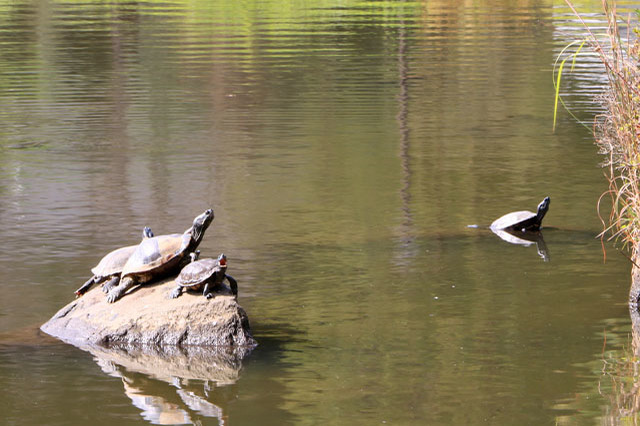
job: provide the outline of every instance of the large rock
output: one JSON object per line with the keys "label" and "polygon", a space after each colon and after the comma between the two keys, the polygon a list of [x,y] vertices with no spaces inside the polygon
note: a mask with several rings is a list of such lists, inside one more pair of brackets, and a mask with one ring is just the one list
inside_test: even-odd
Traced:
{"label": "large rock", "polygon": [[40,327],[43,331],[62,340],[78,345],[87,343],[100,345],[123,344],[167,345],[228,346],[254,347],[256,343],[251,334],[247,314],[238,304],[227,288],[216,292],[214,299],[207,299],[200,294],[185,293],[177,299],[170,299],[169,294],[175,286],[173,279],[150,285],[145,285],[133,290],[115,303],[107,303],[105,295],[98,286],[83,296],[74,300],[57,312],[51,319]]}

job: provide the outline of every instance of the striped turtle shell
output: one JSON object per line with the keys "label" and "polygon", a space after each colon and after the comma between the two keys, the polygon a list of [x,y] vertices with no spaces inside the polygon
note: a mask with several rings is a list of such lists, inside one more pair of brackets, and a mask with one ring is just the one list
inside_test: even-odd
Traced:
{"label": "striped turtle shell", "polygon": [[217,259],[207,258],[193,261],[184,267],[176,279],[176,284],[186,288],[195,290],[207,281],[211,279],[213,275],[217,273],[215,280],[215,284],[219,284],[223,281],[227,267],[226,257],[223,253]]}

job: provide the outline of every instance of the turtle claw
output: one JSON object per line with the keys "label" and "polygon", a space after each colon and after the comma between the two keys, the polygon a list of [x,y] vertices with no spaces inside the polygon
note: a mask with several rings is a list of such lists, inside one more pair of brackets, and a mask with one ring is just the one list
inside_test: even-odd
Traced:
{"label": "turtle claw", "polygon": [[116,286],[119,281],[119,277],[115,276],[117,277],[114,277],[104,284],[102,287],[103,292],[107,294]]}
{"label": "turtle claw", "polygon": [[107,303],[113,303],[119,299],[120,297],[120,295],[118,289],[114,289],[108,292],[106,299],[107,298]]}
{"label": "turtle claw", "polygon": [[169,294],[170,298],[174,299],[179,297],[182,293],[182,287],[179,287],[175,289]]}
{"label": "turtle claw", "polygon": [[212,292],[208,292],[210,293],[205,294],[205,296],[207,299],[211,299],[214,298],[214,294]]}
{"label": "turtle claw", "polygon": [[137,283],[130,277],[126,277],[122,280],[114,281],[119,283],[113,287],[109,292],[107,296],[107,302],[112,303],[118,300],[125,295],[128,290],[133,287]]}

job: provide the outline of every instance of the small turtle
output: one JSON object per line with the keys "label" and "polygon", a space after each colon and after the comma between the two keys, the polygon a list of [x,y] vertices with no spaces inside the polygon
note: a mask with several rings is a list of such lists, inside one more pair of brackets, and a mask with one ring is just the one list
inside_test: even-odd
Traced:
{"label": "small turtle", "polygon": [[207,299],[214,297],[213,290],[222,286],[224,279],[228,280],[233,295],[237,297],[237,281],[232,277],[226,273],[227,265],[227,260],[225,254],[220,254],[217,259],[209,258],[198,260],[199,251],[191,255],[192,261],[182,269],[176,280],[177,286],[170,294],[170,298],[176,298],[180,296],[184,290],[202,291],[202,293]]}
{"label": "small turtle", "polygon": [[184,264],[190,253],[196,250],[203,238],[204,234],[214,217],[213,209],[208,209],[194,219],[193,225],[182,234],[163,235],[144,240],[139,244],[129,258],[123,268],[119,284],[111,289],[107,296],[107,302],[112,303],[118,300],[132,287],[137,284],[143,284],[158,278],[161,278],[179,271]]}
{"label": "small turtle", "polygon": [[529,211],[519,211],[506,214],[493,222],[490,227],[493,230],[512,230],[524,232],[529,231],[538,231],[541,227],[542,221],[549,208],[550,201],[550,197],[545,197],[542,202],[538,205],[537,214]]}
{"label": "small turtle", "polygon": [[[94,284],[98,284],[102,282],[107,281],[103,286],[103,291],[108,292],[110,288],[116,285],[120,278],[121,273],[125,264],[138,245],[132,245],[114,250],[103,257],[99,263],[91,271],[94,275],[75,291],[76,296],[79,297],[86,293]],[[143,241],[154,236],[153,231],[148,227],[143,228]]]}

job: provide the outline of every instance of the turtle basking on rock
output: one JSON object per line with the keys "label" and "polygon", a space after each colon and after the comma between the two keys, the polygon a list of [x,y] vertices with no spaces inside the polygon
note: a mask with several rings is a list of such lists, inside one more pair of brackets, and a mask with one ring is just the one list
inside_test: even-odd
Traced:
{"label": "turtle basking on rock", "polygon": [[227,265],[227,259],[224,254],[220,254],[217,259],[209,258],[198,260],[199,251],[191,254],[191,262],[182,269],[176,280],[177,287],[170,294],[170,298],[177,298],[182,294],[183,290],[202,291],[202,295],[209,299],[214,297],[213,290],[222,286],[225,279],[229,282],[232,294],[237,297],[237,281],[232,277],[226,273]]}
{"label": "turtle basking on rock", "polygon": [[528,211],[520,211],[509,213],[499,218],[492,223],[490,227],[494,231],[498,230],[517,231],[524,232],[531,231],[535,232],[540,230],[542,223],[542,221],[549,208],[550,202],[550,198],[546,196],[538,206],[537,213],[535,213]]}
{"label": "turtle basking on rock", "polygon": [[[107,281],[103,286],[103,291],[108,292],[111,288],[117,284],[120,279],[120,275],[126,263],[138,246],[139,245],[132,245],[114,250],[102,258],[98,264],[91,271],[94,275],[75,291],[77,297],[81,296],[87,292],[94,284],[98,284]],[[148,227],[143,228],[143,241],[154,236],[153,231]]]}
{"label": "turtle basking on rock", "polygon": [[128,290],[138,284],[143,284],[153,280],[167,276],[180,270],[187,260],[190,254],[196,250],[203,238],[204,234],[214,217],[213,209],[208,209],[194,219],[193,225],[182,234],[163,235],[143,240],[136,248],[124,266],[119,284],[111,289],[107,296],[107,302],[112,303],[123,297]]}

